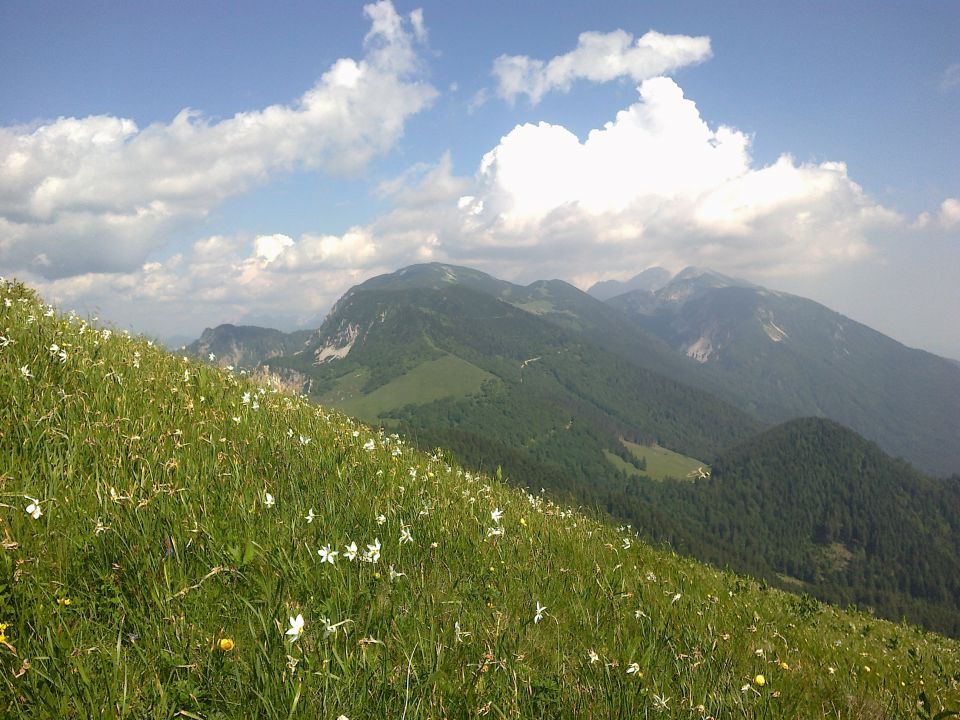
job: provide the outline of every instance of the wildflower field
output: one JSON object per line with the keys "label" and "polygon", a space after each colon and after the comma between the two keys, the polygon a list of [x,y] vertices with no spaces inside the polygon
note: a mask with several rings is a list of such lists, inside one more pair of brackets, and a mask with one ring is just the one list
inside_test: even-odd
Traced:
{"label": "wildflower field", "polygon": [[22,285],[0,283],[0,718],[331,718],[931,718],[960,706],[960,655],[956,641],[772,589],[646,545],[630,530],[554,504],[537,489],[525,492],[449,461],[442,452],[419,454],[394,437],[231,372],[174,356],[148,341],[58,314]]}

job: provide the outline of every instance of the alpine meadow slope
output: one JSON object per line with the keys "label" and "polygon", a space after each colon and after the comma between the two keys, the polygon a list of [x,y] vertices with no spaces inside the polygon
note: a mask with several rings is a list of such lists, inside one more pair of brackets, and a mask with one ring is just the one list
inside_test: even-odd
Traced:
{"label": "alpine meadow slope", "polygon": [[960,647],[946,638],[833,608],[648,547],[625,528],[617,528],[452,464],[441,453],[419,454],[395,437],[227,371],[167,353],[152,343],[59,315],[22,285],[2,282],[0,313],[0,469],[4,530],[0,564],[0,712],[8,717],[304,718],[327,717],[639,717],[655,712],[658,717],[927,717],[960,706]]}

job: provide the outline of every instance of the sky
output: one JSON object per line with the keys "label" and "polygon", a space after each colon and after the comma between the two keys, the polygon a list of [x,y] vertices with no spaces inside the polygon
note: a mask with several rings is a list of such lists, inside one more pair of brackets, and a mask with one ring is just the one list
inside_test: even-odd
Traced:
{"label": "sky", "polygon": [[702,266],[820,302],[912,346],[960,359],[960,2],[593,2],[294,2],[0,2],[0,274],[27,281],[58,307],[162,338],[190,338],[221,322],[315,328],[341,293],[364,279],[414,263],[439,261],[471,266],[517,283],[558,277],[585,289],[598,280],[628,278],[648,267]]}

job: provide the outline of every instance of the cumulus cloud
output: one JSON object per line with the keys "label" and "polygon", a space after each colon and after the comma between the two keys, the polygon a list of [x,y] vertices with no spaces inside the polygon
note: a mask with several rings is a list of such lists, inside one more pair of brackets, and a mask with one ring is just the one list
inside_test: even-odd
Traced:
{"label": "cumulus cloud", "polygon": [[402,134],[406,119],[429,105],[437,91],[420,79],[421,67],[414,45],[425,38],[422,13],[416,11],[404,19],[387,0],[363,8],[372,25],[364,40],[365,56],[359,61],[347,57],[336,61],[312,88],[291,103],[240,113],[222,120],[208,119],[195,110],[184,109],[172,121],[139,128],[133,120],[109,116],[71,117],[31,126],[0,127],[0,262],[9,267],[25,268],[45,277],[59,277],[81,272],[120,272],[135,268],[181,224],[197,220],[228,197],[242,193],[278,174],[296,168],[346,174],[359,172],[374,156],[387,152]]}
{"label": "cumulus cloud", "polygon": [[954,198],[948,198],[942,202],[940,209],[939,219],[942,226],[947,229],[952,228],[960,224],[960,199]]}
{"label": "cumulus cloud", "polygon": [[567,278],[609,267],[702,264],[734,270],[766,273],[807,272],[862,257],[870,252],[869,236],[902,222],[902,218],[871,200],[849,176],[843,162],[802,164],[785,154],[770,166],[756,167],[750,155],[750,136],[727,126],[710,127],[673,79],[658,77],[644,81],[639,88],[640,100],[582,140],[562,126],[546,123],[518,125],[482,158],[473,190],[460,201],[460,252],[515,258],[538,254],[564,267]]}
{"label": "cumulus cloud", "polygon": [[522,55],[502,55],[495,60],[492,72],[498,83],[498,95],[511,102],[519,95],[526,95],[532,104],[537,104],[546,93],[556,90],[568,91],[576,80],[582,79],[600,83],[628,77],[636,82],[673,71],[684,66],[701,62],[709,58],[711,54],[709,37],[694,37],[683,35],[667,35],[651,30],[633,42],[633,35],[621,29],[609,33],[591,32],[582,33],[574,50],[545,61]]}

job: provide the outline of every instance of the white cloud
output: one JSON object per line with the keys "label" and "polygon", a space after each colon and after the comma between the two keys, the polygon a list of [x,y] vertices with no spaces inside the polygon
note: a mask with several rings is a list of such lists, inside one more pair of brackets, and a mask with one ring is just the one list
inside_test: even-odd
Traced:
{"label": "white cloud", "polygon": [[941,225],[945,228],[949,229],[960,224],[960,199],[954,198],[948,198],[941,203],[939,218]]}
{"label": "white cloud", "polygon": [[903,222],[897,215],[871,200],[849,177],[844,163],[798,164],[787,154],[767,167],[755,167],[750,156],[750,137],[730,127],[710,128],[673,80],[661,76],[643,82],[639,102],[624,110],[602,128],[591,131],[583,142],[563,126],[544,123],[514,127],[481,161],[475,187],[461,203],[459,251],[504,258],[541,256],[566,277],[622,266],[706,264],[722,269],[767,273],[809,272],[862,257],[870,252],[870,235]]}
{"label": "white cloud", "polygon": [[151,251],[165,244],[173,227],[196,221],[226,198],[240,194],[282,172],[299,167],[335,173],[356,173],[377,155],[387,152],[402,134],[406,119],[429,105],[437,91],[419,79],[421,69],[413,44],[424,36],[422,13],[416,11],[406,20],[387,1],[364,7],[372,26],[365,39],[366,56],[358,61],[347,58],[337,60],[313,87],[292,103],[243,112],[222,120],[212,120],[186,108],[167,124],[157,123],[141,129],[132,120],[109,116],[58,119],[41,125],[0,127],[0,261],[7,267],[28,269],[50,278],[81,272],[128,271],[142,263]]}
{"label": "white cloud", "polygon": [[[384,2],[366,9],[372,23],[363,60],[340,60],[299,100],[213,122],[187,110],[170,123],[139,129],[131,121],[113,117],[69,118],[33,128],[0,128],[0,264],[18,270],[47,297],[68,307],[99,309],[112,320],[162,334],[197,331],[206,325],[274,318],[281,327],[316,320],[351,284],[414,262],[441,260],[476,266],[510,280],[565,277],[583,286],[612,275],[623,277],[655,264],[674,269],[695,263],[760,281],[777,276],[830,277],[914,233],[941,233],[960,224],[960,199],[951,198],[912,224],[873,200],[850,178],[843,162],[801,163],[786,154],[765,167],[752,161],[750,136],[731,127],[710,125],[672,79],[644,76],[658,63],[672,69],[709,56],[708,39],[645,35],[636,45],[627,34],[585,34],[576,50],[547,62],[531,60],[501,95],[527,94],[534,103],[552,89],[567,89],[577,79],[641,78],[638,100],[582,139],[559,123],[517,125],[483,156],[473,177],[456,176],[449,152],[432,164],[420,163],[377,189],[393,208],[370,223],[336,234],[317,233],[207,236],[182,253],[148,263],[149,252],[163,244],[173,227],[195,220],[224,200],[293,167],[350,173],[396,143],[407,117],[428,105],[436,91],[420,81],[416,44],[423,18],[404,21]],[[602,47],[613,48],[603,63]]]}
{"label": "white cloud", "polygon": [[262,235],[257,237],[254,242],[254,256],[261,258],[268,263],[272,262],[288,248],[295,244],[292,238],[283,234],[274,234],[270,235]]}
{"label": "white cloud", "polygon": [[498,82],[498,95],[511,102],[519,95],[527,95],[531,104],[537,104],[545,94],[554,90],[568,91],[576,80],[583,79],[599,83],[621,78],[629,78],[637,82],[706,60],[711,56],[710,38],[679,35],[667,35],[651,30],[634,42],[631,34],[622,29],[608,33],[590,32],[582,33],[574,50],[545,61],[522,55],[502,55],[495,60],[492,72]]}

